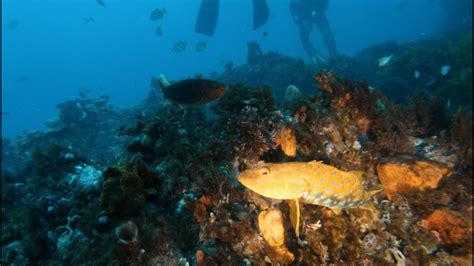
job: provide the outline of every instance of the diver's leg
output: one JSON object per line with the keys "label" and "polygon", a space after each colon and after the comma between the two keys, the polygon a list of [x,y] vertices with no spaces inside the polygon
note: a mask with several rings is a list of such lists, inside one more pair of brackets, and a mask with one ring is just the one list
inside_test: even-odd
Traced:
{"label": "diver's leg", "polygon": [[319,15],[315,21],[315,25],[319,30],[324,40],[326,46],[328,50],[330,57],[334,57],[337,53],[335,40],[333,35],[327,18],[325,14],[324,13]]}
{"label": "diver's leg", "polygon": [[252,0],[253,6],[253,30],[257,29],[266,23],[269,17],[269,8],[267,4],[266,0]]}
{"label": "diver's leg", "polygon": [[311,59],[317,53],[316,49],[313,46],[310,41],[310,34],[312,29],[312,25],[309,23],[300,23],[298,24],[299,28],[299,32],[301,41],[303,45],[303,47],[305,51]]}
{"label": "diver's leg", "polygon": [[202,0],[195,25],[195,32],[208,35],[208,36],[212,36],[214,34],[218,18],[219,0]]}

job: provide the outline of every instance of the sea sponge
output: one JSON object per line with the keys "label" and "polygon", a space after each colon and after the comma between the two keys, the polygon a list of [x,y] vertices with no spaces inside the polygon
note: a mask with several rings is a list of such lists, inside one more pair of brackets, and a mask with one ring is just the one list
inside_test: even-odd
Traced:
{"label": "sea sponge", "polygon": [[414,161],[408,161],[384,163],[377,166],[377,173],[387,195],[390,200],[397,195],[406,193],[413,190],[423,191],[427,189],[436,189],[441,178],[451,174],[451,169],[443,165],[429,161],[418,160]]}
{"label": "sea sponge", "polygon": [[279,128],[275,137],[275,143],[280,146],[281,149],[287,157],[295,157],[296,155],[297,143],[295,134],[291,127],[287,126],[283,126]]}
{"label": "sea sponge", "polygon": [[464,220],[459,214],[454,212],[447,209],[439,209],[434,211],[423,220],[421,221],[421,225],[429,231],[431,232],[434,231],[438,233],[441,240],[441,244],[447,245],[451,245],[456,244],[461,245],[468,242],[470,243],[472,238],[472,227],[467,226],[466,222]]}
{"label": "sea sponge", "polygon": [[290,252],[288,250],[284,243],[285,239],[284,230],[283,220],[283,216],[280,210],[276,209],[269,209],[260,213],[258,217],[258,222],[259,228],[267,244],[267,251],[270,258],[274,263],[278,262],[283,263],[291,263],[294,259],[294,255]]}

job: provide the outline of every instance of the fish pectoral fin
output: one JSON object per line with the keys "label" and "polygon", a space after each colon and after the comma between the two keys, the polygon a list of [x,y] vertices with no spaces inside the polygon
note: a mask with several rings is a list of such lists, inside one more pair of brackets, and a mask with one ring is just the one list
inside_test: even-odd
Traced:
{"label": "fish pectoral fin", "polygon": [[299,237],[299,229],[300,217],[299,200],[297,200],[299,199],[289,200],[288,204],[290,208],[290,220],[293,227],[294,228],[296,237]]}
{"label": "fish pectoral fin", "polygon": [[349,172],[354,175],[359,179],[357,180],[363,181],[363,177],[362,177],[364,173],[363,171],[351,171]]}
{"label": "fish pectoral fin", "polygon": [[342,208],[338,207],[328,207],[337,215],[341,215],[342,213]]}
{"label": "fish pectoral fin", "polygon": [[383,185],[378,185],[373,187],[367,192],[367,196],[366,199],[369,199],[376,194],[380,192],[385,189],[384,188]]}

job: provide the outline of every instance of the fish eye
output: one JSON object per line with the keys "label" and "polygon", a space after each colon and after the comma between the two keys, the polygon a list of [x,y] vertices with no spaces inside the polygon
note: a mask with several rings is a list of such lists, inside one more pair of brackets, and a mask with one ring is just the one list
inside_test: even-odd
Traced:
{"label": "fish eye", "polygon": [[266,175],[270,174],[270,168],[266,167],[262,167],[261,169],[261,173],[262,175]]}

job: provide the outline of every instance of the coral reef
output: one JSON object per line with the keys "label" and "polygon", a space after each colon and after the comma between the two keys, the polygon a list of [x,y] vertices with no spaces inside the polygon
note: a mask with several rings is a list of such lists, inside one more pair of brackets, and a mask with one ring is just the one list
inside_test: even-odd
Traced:
{"label": "coral reef", "polygon": [[[443,99],[444,105],[450,98],[450,104],[472,107],[472,90],[470,89],[472,82],[472,28],[438,40],[423,40],[406,44],[399,44],[390,42],[366,48],[356,56],[356,60],[362,66],[360,76],[382,91],[388,96],[397,101],[404,101],[407,97],[421,93],[427,93]],[[394,57],[385,68],[379,68],[373,63],[379,58],[393,53]],[[441,66],[450,66],[451,71],[445,75],[440,72]],[[420,77],[414,76],[414,71],[418,71]]]}
{"label": "coral reef", "polygon": [[[160,92],[152,91],[144,103],[133,109],[122,110],[108,104],[107,97],[89,98],[84,95],[58,105],[59,115],[48,122],[49,131],[28,133],[14,140],[2,140],[2,265],[228,265],[276,263],[298,265],[470,265],[472,257],[472,112],[464,91],[458,95],[449,94],[443,86],[463,88],[472,82],[465,58],[450,61],[452,71],[444,77],[437,75],[441,59],[458,58],[471,43],[465,35],[444,41],[422,42],[404,45],[389,43],[369,48],[354,59],[342,57],[322,68],[306,65],[304,61],[273,53],[263,53],[256,42],[249,44],[247,64],[240,66],[227,65],[225,72],[212,75],[217,79],[231,83],[226,93],[210,105],[182,105],[162,100]],[[286,202],[265,198],[241,186],[236,179],[240,172],[262,161],[278,163],[292,161],[305,162],[314,160],[321,161],[345,171],[363,171],[363,187],[367,188],[382,184],[386,190],[374,196],[364,208],[350,208],[338,215],[322,206],[301,203],[300,236],[296,236],[290,222],[290,210]],[[414,96],[410,88],[429,80],[431,76],[423,76],[419,80],[412,78],[413,69],[429,65],[437,81],[425,89],[430,93]],[[393,62],[383,69],[376,68],[372,62],[385,53],[394,53]],[[382,85],[391,83],[400,92],[392,91]],[[447,97],[451,98],[451,106],[447,106]]]}
{"label": "coral reef", "polygon": [[236,67],[228,67],[226,71],[220,74],[216,73],[211,74],[212,78],[229,84],[238,83],[244,83],[253,86],[260,86],[264,85],[272,88],[271,92],[278,103],[284,102],[285,90],[291,83],[301,89],[303,93],[311,94],[314,93],[314,84],[311,78],[317,67],[306,64],[302,59],[297,59],[273,52],[263,53],[258,44],[254,42],[250,42],[248,46],[248,51],[247,64]]}

